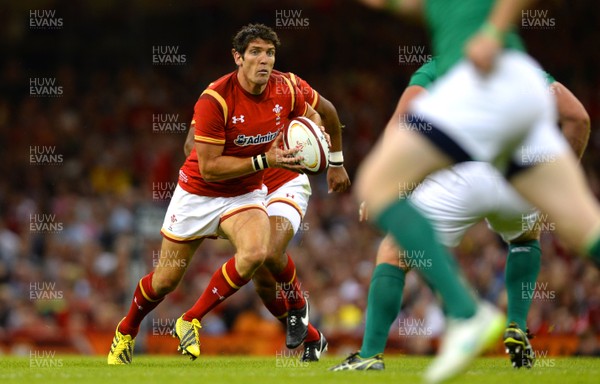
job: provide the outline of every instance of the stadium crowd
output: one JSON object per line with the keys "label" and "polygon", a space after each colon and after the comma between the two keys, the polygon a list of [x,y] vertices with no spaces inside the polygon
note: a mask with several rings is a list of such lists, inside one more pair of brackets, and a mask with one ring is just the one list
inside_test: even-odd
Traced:
{"label": "stadium crowd", "polygon": [[[155,4],[139,9],[131,3],[123,8],[97,9],[91,3],[71,9],[48,3],[65,21],[61,29],[34,30],[27,26],[29,10],[4,5],[0,34],[5,60],[0,62],[0,272],[0,353],[19,353],[20,343],[29,340],[67,341],[81,353],[93,352],[84,338],[74,337],[92,329],[113,332],[138,280],[157,260],[163,216],[183,158],[183,146],[194,102],[208,81],[234,69],[229,52],[232,32],[251,20],[276,26],[278,15],[268,1],[246,2],[234,8],[217,1],[206,1],[176,9]],[[344,141],[345,164],[351,176],[382,130],[411,74],[419,66],[398,61],[399,47],[425,47],[425,37],[416,23],[402,26],[392,17],[333,1],[302,3],[302,17],[309,18],[308,26],[276,29],[284,43],[277,55],[276,68],[297,73],[335,104],[345,126]],[[311,304],[311,319],[327,335],[360,336],[369,280],[381,234],[358,221],[358,207],[350,194],[328,195],[325,175],[312,177],[313,193],[305,220],[290,249]],[[552,224],[547,222],[542,240],[542,269],[528,320],[533,334],[565,334],[582,337],[581,354],[599,354],[600,306],[599,271],[576,257],[554,237]],[[591,48],[599,33],[593,29],[600,16],[581,1],[567,9],[553,3],[549,13],[556,15],[559,30],[523,30],[532,54],[582,101],[591,116],[592,132],[583,163],[595,193],[600,199],[600,78],[597,73],[600,51]],[[503,280],[506,246],[482,224],[472,229],[456,251],[457,258],[480,295],[504,308],[506,304]],[[165,324],[154,319],[175,319],[198,298],[214,270],[232,255],[232,249],[225,240],[207,241],[194,258],[180,287],[147,319],[147,329]],[[414,335],[437,336],[444,324],[436,301],[416,274],[409,274],[401,318],[391,332],[404,339],[405,350],[428,354],[430,346]],[[270,319],[251,287],[246,287],[202,323],[206,334],[222,334],[234,328],[241,312],[255,311]],[[153,58],[153,47],[176,47],[180,64],[158,64]],[[54,88],[35,95],[30,86],[32,78],[54,79]],[[299,8],[291,2],[282,2],[281,9]]]}

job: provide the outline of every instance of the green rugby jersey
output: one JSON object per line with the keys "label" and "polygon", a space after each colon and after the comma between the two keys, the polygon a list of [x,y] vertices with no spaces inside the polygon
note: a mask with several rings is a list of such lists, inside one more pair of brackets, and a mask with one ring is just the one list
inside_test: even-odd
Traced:
{"label": "green rugby jersey", "polygon": [[[438,57],[437,72],[438,77],[443,74],[464,56],[464,47],[466,43],[481,27],[487,19],[494,5],[495,0],[426,0],[425,7],[425,13],[432,40],[433,54]],[[517,33],[512,30],[506,34],[504,42],[505,48],[525,51],[523,44]]]}

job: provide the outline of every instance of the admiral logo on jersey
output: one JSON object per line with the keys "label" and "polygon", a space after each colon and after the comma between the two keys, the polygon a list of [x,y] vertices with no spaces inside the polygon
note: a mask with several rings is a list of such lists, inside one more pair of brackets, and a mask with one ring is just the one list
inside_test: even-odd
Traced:
{"label": "admiral logo on jersey", "polygon": [[259,134],[254,136],[247,136],[240,133],[234,141],[234,144],[238,146],[246,146],[251,145],[262,144],[270,142],[274,140],[278,132],[269,132],[264,135]]}

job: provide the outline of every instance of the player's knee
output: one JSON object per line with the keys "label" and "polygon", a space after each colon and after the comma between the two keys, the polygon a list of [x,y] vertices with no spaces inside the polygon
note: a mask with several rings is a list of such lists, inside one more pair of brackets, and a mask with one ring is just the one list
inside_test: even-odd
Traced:
{"label": "player's knee", "polygon": [[393,238],[388,234],[382,241],[379,247],[377,255],[377,264],[384,263],[392,264],[393,265],[397,265],[401,262],[400,257],[401,253]]}
{"label": "player's knee", "polygon": [[282,271],[286,267],[287,263],[287,256],[284,250],[282,250],[278,247],[273,248],[269,248],[263,264],[271,273],[278,273]]}
{"label": "player's knee", "polygon": [[250,275],[258,268],[263,264],[268,254],[266,246],[257,245],[257,246],[250,247],[242,250],[239,250],[237,256],[236,265],[243,271],[240,271],[242,275]]}
{"label": "player's knee", "polygon": [[379,248],[378,252],[378,256],[386,259],[390,258],[397,259],[399,252],[399,248],[396,244],[393,238],[388,234],[382,241]]}
{"label": "player's knee", "polygon": [[182,277],[178,274],[162,274],[158,275],[155,273],[153,277],[152,285],[154,290],[157,295],[162,297],[168,294],[176,289]]}

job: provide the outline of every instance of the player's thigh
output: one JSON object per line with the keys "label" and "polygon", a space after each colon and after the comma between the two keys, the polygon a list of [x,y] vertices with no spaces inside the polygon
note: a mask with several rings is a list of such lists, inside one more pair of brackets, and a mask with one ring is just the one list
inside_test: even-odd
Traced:
{"label": "player's thigh", "polygon": [[597,202],[586,184],[584,175],[574,155],[568,151],[550,161],[541,163],[517,174],[510,180],[518,192],[548,215],[548,220],[555,225],[559,234],[568,244],[583,253],[587,242],[600,231],[600,210]]}
{"label": "player's thigh", "polygon": [[220,228],[227,238],[229,238],[236,249],[236,267],[238,271],[243,277],[247,278],[251,276],[255,269],[263,263],[266,256],[270,235],[270,224],[269,219],[264,209],[254,208],[240,211],[226,218],[221,224]]}
{"label": "player's thigh", "polygon": [[[386,135],[385,140],[380,140],[363,164],[359,171],[357,182],[357,191],[359,199],[366,201],[371,217],[376,217],[383,208],[404,194],[425,178],[430,173],[451,164],[450,158],[443,153],[426,138],[419,133],[406,129],[399,128],[393,129]],[[399,127],[399,117],[395,115],[389,123]]]}

